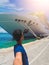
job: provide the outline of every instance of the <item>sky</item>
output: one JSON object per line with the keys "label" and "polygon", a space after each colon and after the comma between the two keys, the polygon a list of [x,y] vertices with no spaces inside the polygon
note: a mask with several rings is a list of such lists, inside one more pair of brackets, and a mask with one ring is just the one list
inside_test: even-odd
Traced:
{"label": "sky", "polygon": [[42,13],[46,14],[46,15],[49,19],[49,0],[0,0],[0,12],[21,12],[19,13],[24,12],[26,13],[27,12],[31,13],[30,12],[34,13],[37,12],[44,12]]}
{"label": "sky", "polygon": [[17,3],[18,2],[15,3],[16,0],[1,0],[0,3],[0,12],[19,12],[23,11],[23,8],[20,7]]}
{"label": "sky", "polygon": [[47,14],[49,14],[49,0],[0,0],[0,12],[17,12],[18,11],[19,12],[24,11],[28,12],[26,11],[31,12],[36,12],[41,11]]}
{"label": "sky", "polygon": [[1,26],[0,28],[0,33],[7,33]]}

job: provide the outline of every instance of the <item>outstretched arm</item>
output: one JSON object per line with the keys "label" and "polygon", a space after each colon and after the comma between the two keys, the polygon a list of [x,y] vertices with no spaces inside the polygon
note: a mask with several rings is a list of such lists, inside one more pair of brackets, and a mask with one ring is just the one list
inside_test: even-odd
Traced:
{"label": "outstretched arm", "polygon": [[16,55],[15,59],[14,57],[14,61],[13,65],[23,65],[22,58],[22,53],[21,52],[17,52]]}

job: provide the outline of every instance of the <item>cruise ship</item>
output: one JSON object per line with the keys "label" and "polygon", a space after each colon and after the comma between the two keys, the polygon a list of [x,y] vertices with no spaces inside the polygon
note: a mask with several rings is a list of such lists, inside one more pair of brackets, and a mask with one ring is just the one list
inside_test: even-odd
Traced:
{"label": "cruise ship", "polygon": [[48,21],[47,21],[43,23],[43,20],[40,20],[40,18],[38,16],[34,15],[25,14],[25,15],[18,13],[0,13],[0,26],[6,30],[6,31],[12,35],[13,31],[16,29],[20,29],[24,32],[28,32],[25,34],[24,34],[26,38],[28,38],[32,37],[30,38],[34,37],[38,38],[39,37],[45,37],[49,35],[49,26],[47,25],[49,25]]}

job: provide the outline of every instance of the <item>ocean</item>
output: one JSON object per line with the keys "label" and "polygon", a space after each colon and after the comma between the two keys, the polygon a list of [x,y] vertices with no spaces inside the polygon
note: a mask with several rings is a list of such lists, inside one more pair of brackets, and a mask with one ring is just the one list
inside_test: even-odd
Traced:
{"label": "ocean", "polygon": [[[13,40],[14,41],[0,41],[0,50],[2,48],[6,48],[14,46],[17,42]],[[37,38],[32,38],[34,39],[23,40],[22,44],[24,44],[35,41],[36,39]]]}
{"label": "ocean", "polygon": [[[0,50],[2,48],[6,48],[14,46],[17,42],[13,40],[12,36],[8,33],[0,33]],[[37,39],[35,38],[31,38],[23,40],[22,44],[24,44],[35,41]]]}

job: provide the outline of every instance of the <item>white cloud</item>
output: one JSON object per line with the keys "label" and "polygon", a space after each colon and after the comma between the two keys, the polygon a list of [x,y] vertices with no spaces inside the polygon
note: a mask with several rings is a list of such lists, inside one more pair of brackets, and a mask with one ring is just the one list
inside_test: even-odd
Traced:
{"label": "white cloud", "polygon": [[8,1],[10,0],[1,0],[0,3],[0,7],[4,7],[10,10],[18,11],[22,11],[23,9],[24,8],[19,8],[14,4],[12,4]]}
{"label": "white cloud", "polygon": [[0,4],[1,4],[9,2],[9,0],[0,0]]}
{"label": "white cloud", "polygon": [[15,5],[16,4],[6,3],[2,3],[4,4],[0,4],[0,7],[4,7],[10,10],[19,11],[25,10],[22,8],[20,8]]}
{"label": "white cloud", "polygon": [[15,4],[14,4],[8,3],[10,4],[6,4],[4,5],[12,8],[16,8]]}
{"label": "white cloud", "polygon": [[7,4],[6,6],[10,9],[20,10],[19,11],[24,9],[22,8],[15,7],[17,6],[14,4]]}

